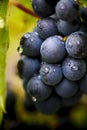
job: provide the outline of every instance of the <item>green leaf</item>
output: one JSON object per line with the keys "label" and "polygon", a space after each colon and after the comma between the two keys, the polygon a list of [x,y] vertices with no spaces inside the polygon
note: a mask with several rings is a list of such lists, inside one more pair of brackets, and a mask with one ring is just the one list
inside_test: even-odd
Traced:
{"label": "green leaf", "polygon": [[87,6],[87,0],[77,0],[80,4],[80,6]]}
{"label": "green leaf", "polygon": [[8,45],[8,39],[9,41],[8,34],[7,19],[7,14],[8,0],[0,0],[0,123],[1,123],[3,116],[3,112],[5,112],[5,106],[6,92],[6,56]]}

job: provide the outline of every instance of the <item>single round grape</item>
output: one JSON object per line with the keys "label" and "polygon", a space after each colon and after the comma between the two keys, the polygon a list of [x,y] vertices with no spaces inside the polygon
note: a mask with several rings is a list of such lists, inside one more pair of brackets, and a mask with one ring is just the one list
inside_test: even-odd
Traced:
{"label": "single round grape", "polygon": [[[18,48],[18,52],[22,54],[20,55],[23,55],[31,57],[35,57],[40,55],[40,48],[43,41],[42,39],[37,32],[33,31],[34,32],[28,32],[23,35],[20,40],[20,44]],[[19,51],[22,50],[21,52]]]}
{"label": "single round grape", "polygon": [[48,18],[39,19],[41,20],[37,21],[37,31],[42,39],[45,39],[49,37],[54,35],[58,35],[59,33],[57,28],[56,23],[54,19],[50,17],[46,17]]}
{"label": "single round grape", "polygon": [[35,102],[38,101],[42,101],[48,98],[50,95],[52,91],[52,87],[49,86],[43,83],[41,79],[40,75],[35,75],[37,76],[33,76],[29,81],[27,85],[27,90],[26,90],[28,94],[33,98],[31,99]]}
{"label": "single round grape", "polygon": [[79,30],[81,25],[81,21],[78,19],[76,19],[71,22],[59,19],[57,22],[57,26],[58,30],[60,33],[61,34],[64,36],[67,36],[74,32]]}
{"label": "single round grape", "polygon": [[85,75],[86,71],[86,64],[84,60],[82,59],[79,60],[71,57],[66,57],[62,63],[62,69],[64,76],[68,79],[72,81],[78,81],[79,80]]}
{"label": "single round grape", "polygon": [[73,57],[74,58],[82,59],[83,58],[87,57],[87,34],[81,31],[76,31],[78,32],[74,32],[70,34],[67,38],[66,42],[65,43],[66,49],[69,55]]}
{"label": "single round grape", "polygon": [[59,36],[55,35],[56,36],[52,36],[43,41],[43,42],[40,49],[41,56],[44,61],[48,63],[57,63],[63,60],[66,54],[65,44],[64,44],[63,40],[60,39]]}
{"label": "single round grape", "polygon": [[30,79],[33,75],[38,73],[40,68],[40,64],[39,60],[35,58],[35,59],[24,56],[23,58],[23,56],[18,60],[17,67],[18,73],[23,80],[23,78]]}
{"label": "single round grape", "polygon": [[78,13],[79,5],[75,0],[59,0],[61,1],[57,2],[55,9],[56,14],[58,18],[66,21],[72,21],[78,17]]}
{"label": "single round grape", "polygon": [[47,17],[53,14],[55,10],[54,9],[53,7],[48,4],[45,0],[32,0],[32,7],[34,11],[38,16],[43,17]]}
{"label": "single round grape", "polygon": [[43,82],[48,85],[54,86],[55,85],[61,81],[63,77],[62,68],[61,70],[61,65],[57,64],[49,64],[45,63],[41,65],[40,71],[40,75]]}
{"label": "single round grape", "polygon": [[63,78],[63,79],[59,84],[55,85],[55,90],[57,94],[63,98],[69,98],[75,95],[79,88],[77,83],[73,81],[71,81],[65,78]]}

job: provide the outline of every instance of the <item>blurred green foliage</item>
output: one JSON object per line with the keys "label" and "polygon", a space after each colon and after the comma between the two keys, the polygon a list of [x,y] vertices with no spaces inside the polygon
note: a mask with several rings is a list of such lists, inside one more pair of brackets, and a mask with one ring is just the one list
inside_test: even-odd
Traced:
{"label": "blurred green foliage", "polygon": [[8,43],[8,38],[9,40],[8,36],[9,38],[8,33],[7,23],[7,19],[6,15],[7,17],[7,12],[8,0],[3,0],[5,1],[1,0],[0,3],[0,123],[1,121],[3,116],[3,112],[5,112],[5,105],[6,91],[6,81],[5,76],[6,70],[5,72],[6,66],[6,55]]}

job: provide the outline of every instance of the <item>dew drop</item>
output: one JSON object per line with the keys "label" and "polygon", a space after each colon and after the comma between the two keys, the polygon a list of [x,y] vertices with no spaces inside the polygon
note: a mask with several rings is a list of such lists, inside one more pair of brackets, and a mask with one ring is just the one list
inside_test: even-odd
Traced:
{"label": "dew drop", "polygon": [[73,46],[73,45],[70,41],[68,44],[69,49],[70,48],[74,47]]}
{"label": "dew drop", "polygon": [[62,36],[58,36],[59,39],[62,40],[63,40],[63,37]]}
{"label": "dew drop", "polygon": [[71,67],[71,70],[76,71],[79,69],[78,66],[74,65]]}
{"label": "dew drop", "polygon": [[25,38],[29,38],[30,37],[30,33],[28,33],[24,35]]}
{"label": "dew drop", "polygon": [[80,42],[78,41],[77,40],[77,45],[80,46]]}
{"label": "dew drop", "polygon": [[33,41],[35,40],[31,38],[32,43]]}
{"label": "dew drop", "polygon": [[38,75],[38,79],[41,79],[41,77],[42,76]]}
{"label": "dew drop", "polygon": [[65,7],[64,3],[61,3],[60,6],[61,9],[65,9]]}
{"label": "dew drop", "polygon": [[55,68],[53,71],[54,72],[56,72]]}
{"label": "dew drop", "polygon": [[43,29],[40,23],[38,25],[39,29],[43,30],[41,29]]}
{"label": "dew drop", "polygon": [[45,71],[46,74],[47,72],[48,74],[49,70],[46,66]]}
{"label": "dew drop", "polygon": [[71,62],[68,62],[69,67],[71,64]]}
{"label": "dew drop", "polygon": [[0,18],[0,29],[4,28],[5,26],[5,21],[1,16]]}
{"label": "dew drop", "polygon": [[36,32],[35,33],[36,35],[40,35]]}
{"label": "dew drop", "polygon": [[18,51],[20,55],[23,51],[23,47],[21,46],[19,46],[17,50],[18,50]]}
{"label": "dew drop", "polygon": [[45,62],[43,60],[41,63],[41,66],[45,64]]}
{"label": "dew drop", "polygon": [[32,99],[35,103],[37,101],[36,97],[32,97]]}

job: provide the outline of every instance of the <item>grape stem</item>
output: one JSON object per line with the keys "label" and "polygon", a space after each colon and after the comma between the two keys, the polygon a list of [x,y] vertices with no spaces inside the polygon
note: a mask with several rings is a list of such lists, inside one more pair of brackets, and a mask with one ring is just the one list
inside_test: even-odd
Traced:
{"label": "grape stem", "polygon": [[34,12],[20,3],[19,2],[15,0],[16,1],[11,0],[9,1],[10,3],[11,4],[15,6],[20,9],[26,13],[27,13],[32,16],[40,19],[40,16],[39,16]]}

